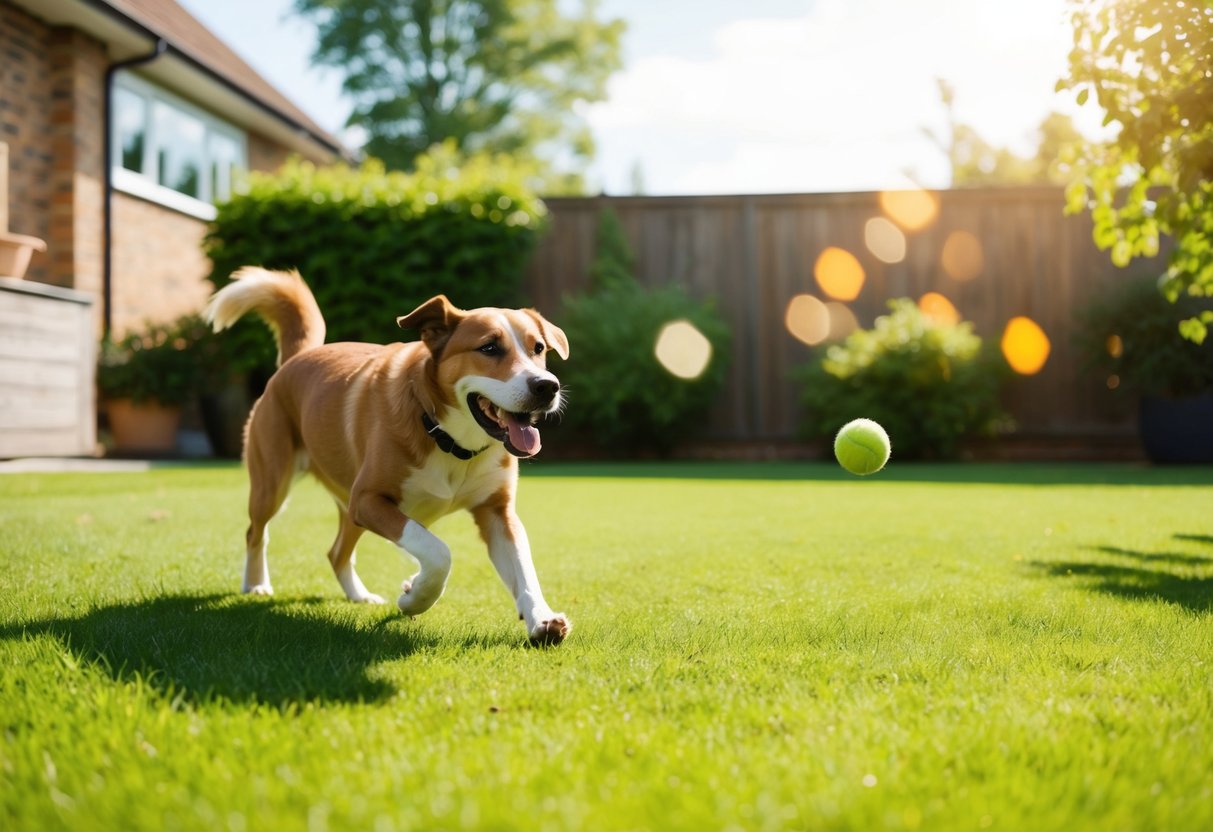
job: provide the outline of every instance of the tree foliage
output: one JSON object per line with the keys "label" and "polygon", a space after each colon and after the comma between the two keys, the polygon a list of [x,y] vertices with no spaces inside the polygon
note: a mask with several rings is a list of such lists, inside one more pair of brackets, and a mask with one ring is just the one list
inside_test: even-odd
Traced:
{"label": "tree foliage", "polygon": [[[1105,124],[1118,128],[1113,139],[1086,145],[1067,198],[1069,212],[1091,211],[1097,245],[1110,251],[1113,262],[1124,267],[1135,257],[1157,255],[1161,233],[1174,237],[1175,244],[1162,288],[1171,301],[1182,295],[1213,296],[1213,100],[1213,6],[1201,0],[1074,0],[1073,20],[1075,44],[1070,56],[1068,77],[1058,82],[1058,88],[1075,90],[1080,104],[1092,96],[1105,113]],[[1183,321],[1179,330],[1191,340],[1204,341],[1213,311]]]}
{"label": "tree foliage", "polygon": [[1061,162],[1068,146],[1083,138],[1069,116],[1054,112],[1047,115],[1036,129],[1037,152],[1033,156],[1023,157],[1009,149],[991,144],[973,127],[960,121],[955,112],[954,90],[946,80],[938,79],[939,93],[947,115],[947,130],[942,136],[925,127],[923,133],[947,156],[950,165],[952,187],[1046,184],[1064,184],[1069,180]]}
{"label": "tree foliage", "polygon": [[544,162],[547,192],[574,190],[580,182],[575,173],[555,173],[557,155],[578,164],[593,156],[593,141],[588,129],[575,113],[576,104],[603,99],[607,77],[621,66],[620,41],[625,24],[620,20],[598,21],[595,0],[586,0],[575,17],[562,14],[558,0],[295,0],[295,11],[317,22],[320,33],[313,60],[345,72],[344,89],[356,105],[347,123],[367,130],[366,151],[396,169],[409,169],[415,157],[434,144],[452,138],[461,151],[502,153]]}

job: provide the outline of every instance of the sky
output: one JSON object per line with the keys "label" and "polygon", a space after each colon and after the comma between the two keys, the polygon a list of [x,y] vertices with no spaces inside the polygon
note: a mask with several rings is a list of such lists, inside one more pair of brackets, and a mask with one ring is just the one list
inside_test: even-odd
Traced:
{"label": "sky", "polygon": [[[1084,133],[1098,134],[1099,116],[1091,109],[1080,111],[1070,94],[1053,92],[1056,80],[1064,75],[1071,38],[1064,0],[600,0],[600,16],[627,20],[623,69],[609,80],[607,99],[578,109],[594,131],[598,154],[586,177],[593,192],[632,194],[638,177],[646,194],[681,194],[861,191],[911,186],[947,187],[947,159],[923,131],[941,132],[946,120],[936,80],[943,77],[955,88],[956,115],[990,142],[1028,155],[1035,149],[1034,129],[1051,110],[1073,114]],[[308,65],[316,34],[310,24],[290,14],[291,0],[181,0],[182,4],[324,128],[352,142],[358,137],[342,133],[351,105],[342,95],[340,74]]]}

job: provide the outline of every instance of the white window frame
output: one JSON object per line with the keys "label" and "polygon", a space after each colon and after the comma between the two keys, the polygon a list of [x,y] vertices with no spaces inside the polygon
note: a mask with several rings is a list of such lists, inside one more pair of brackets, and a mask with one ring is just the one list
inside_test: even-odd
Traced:
{"label": "white window frame", "polygon": [[[214,220],[216,213],[211,186],[210,134],[218,134],[234,141],[239,149],[239,166],[248,170],[248,144],[246,132],[152,83],[127,71],[121,71],[114,78],[114,87],[140,97],[145,103],[143,172],[132,171],[123,166],[121,139],[116,114],[111,114],[111,160],[112,183],[115,189],[206,221]],[[157,103],[179,111],[202,122],[206,131],[203,143],[203,167],[199,175],[199,198],[179,192],[159,183],[154,171],[159,147],[156,142],[154,108]]]}

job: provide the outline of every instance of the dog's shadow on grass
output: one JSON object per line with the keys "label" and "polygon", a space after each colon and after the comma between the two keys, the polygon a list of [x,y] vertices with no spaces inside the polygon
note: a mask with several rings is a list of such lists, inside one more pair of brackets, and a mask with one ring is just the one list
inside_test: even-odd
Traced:
{"label": "dog's shadow on grass", "polygon": [[[1164,601],[1198,613],[1213,613],[1213,577],[1208,575],[1213,564],[1213,557],[1174,551],[1160,552],[1145,552],[1108,545],[1090,547],[1093,551],[1109,557],[1110,561],[1050,562],[1036,561],[1032,565],[1053,576],[1082,578],[1094,590],[1118,597],[1140,601]],[[1213,545],[1213,536],[1193,534],[1174,534],[1176,541]]]}
{"label": "dog's shadow on grass", "polygon": [[0,628],[0,638],[11,639],[43,634],[55,637],[80,660],[98,666],[119,682],[140,679],[169,696],[182,695],[197,701],[219,698],[278,706],[308,702],[361,702],[385,699],[397,694],[397,685],[374,674],[375,666],[441,646],[465,649],[499,643],[493,635],[440,636],[419,623],[388,612],[379,617],[357,609],[332,614],[336,602],[318,599],[277,600],[218,595],[174,595],[101,606],[77,617],[57,617]]}

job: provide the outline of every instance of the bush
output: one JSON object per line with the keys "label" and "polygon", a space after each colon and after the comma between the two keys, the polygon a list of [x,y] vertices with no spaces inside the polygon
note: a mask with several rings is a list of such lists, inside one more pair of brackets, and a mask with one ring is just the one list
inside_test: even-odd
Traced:
{"label": "bush", "polygon": [[[281,269],[298,268],[316,296],[327,322],[329,342],[350,340],[383,343],[400,339],[395,319],[440,292],[465,309],[485,305],[516,305],[520,302],[523,271],[547,212],[543,204],[524,184],[528,171],[504,157],[478,156],[461,159],[449,144],[418,158],[414,173],[388,172],[375,159],[356,169],[340,166],[321,168],[296,159],[275,174],[251,174],[246,189],[221,205],[204,243],[213,264],[211,282],[220,289],[236,269],[247,264]],[[243,321],[228,336],[241,344],[242,371],[272,369],[275,350],[266,328]]]}
{"label": "bush", "polygon": [[180,406],[191,400],[197,392],[202,376],[201,364],[192,348],[190,333],[198,318],[187,317],[170,324],[148,324],[143,331],[129,333],[116,342],[108,337],[102,341],[96,377],[99,392],[103,399],[113,400],[130,398],[135,405],[153,401],[165,406]]}
{"label": "bush", "polygon": [[[568,424],[594,443],[619,455],[644,450],[664,453],[705,421],[705,414],[723,385],[731,340],[728,328],[710,302],[695,301],[679,286],[645,289],[633,276],[630,255],[616,216],[608,209],[599,224],[598,257],[591,270],[591,291],[580,296],[567,298],[560,322],[571,342],[570,358],[558,374],[569,391]],[[656,343],[664,325],[681,320],[689,321],[711,344],[711,357],[704,372],[692,381],[678,377],[666,370],[655,356]]]}
{"label": "bush", "polygon": [[1192,396],[1213,392],[1213,338],[1201,344],[1185,339],[1180,333],[1180,323],[1213,308],[1213,300],[1183,295],[1173,304],[1161,293],[1156,279],[1134,279],[1096,299],[1083,313],[1079,322],[1079,345],[1087,357],[1087,367],[1120,378],[1122,388],[1147,396]]}
{"label": "bush", "polygon": [[859,416],[873,419],[885,427],[892,440],[895,455],[902,458],[953,458],[963,437],[993,433],[1004,417],[998,402],[1000,381],[1006,372],[1005,361],[983,349],[981,338],[972,332],[972,324],[942,325],[924,316],[911,299],[890,300],[890,314],[878,317],[872,330],[856,330],[840,345],[831,346],[797,374],[804,387],[802,401],[808,410],[804,427],[808,437],[830,439],[843,424]]}

